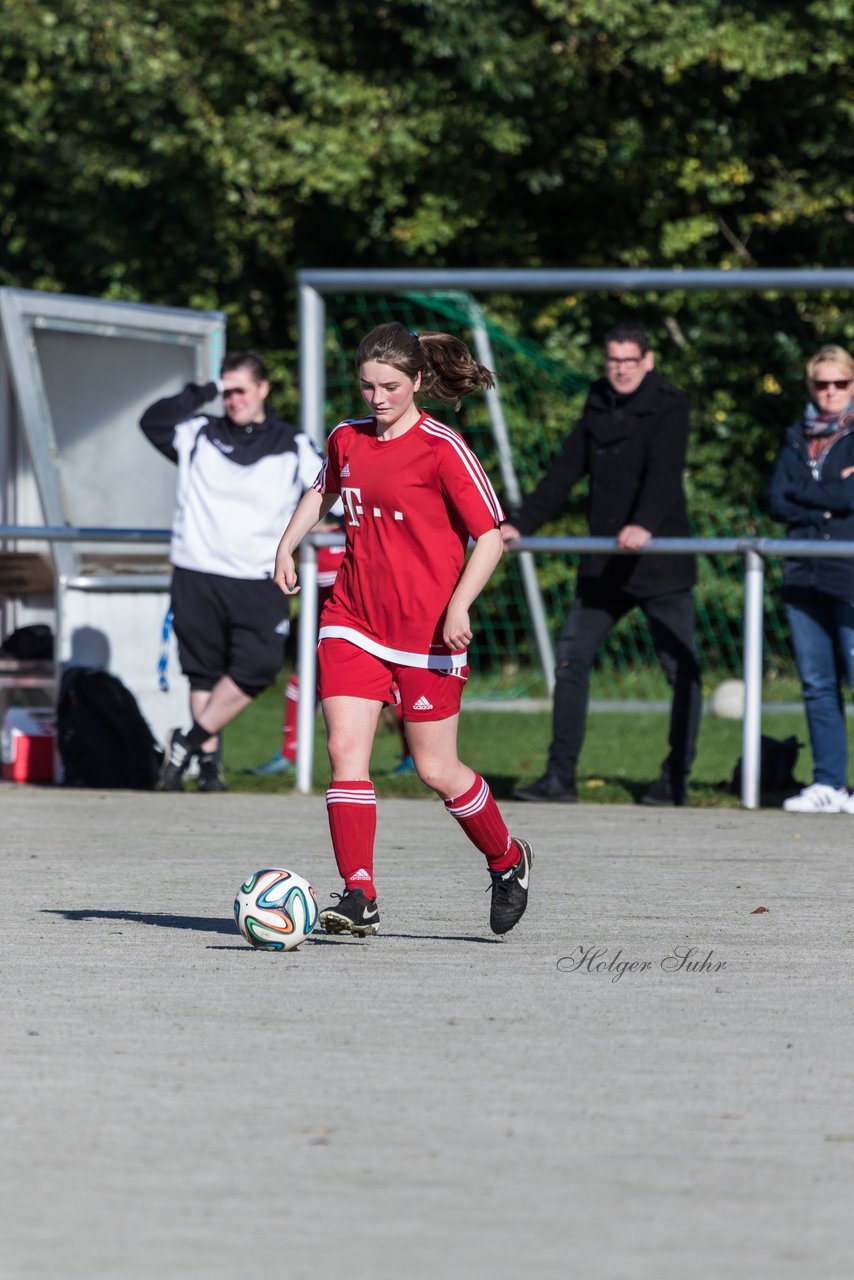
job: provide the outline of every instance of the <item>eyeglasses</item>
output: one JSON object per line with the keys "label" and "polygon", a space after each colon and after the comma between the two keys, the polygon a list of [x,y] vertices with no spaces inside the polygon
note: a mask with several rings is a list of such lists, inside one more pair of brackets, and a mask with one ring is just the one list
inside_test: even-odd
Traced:
{"label": "eyeglasses", "polygon": [[636,367],[641,363],[642,357],[632,357],[620,358],[605,356],[605,364],[612,367],[626,367],[630,369]]}
{"label": "eyeglasses", "polygon": [[241,396],[248,394],[246,388],[231,388],[223,390],[222,395],[223,400],[226,400],[236,395]]}
{"label": "eyeglasses", "polygon": [[843,380],[813,380],[813,386],[816,391],[824,391],[833,388],[841,391],[848,389],[851,385],[852,379],[847,379]]}

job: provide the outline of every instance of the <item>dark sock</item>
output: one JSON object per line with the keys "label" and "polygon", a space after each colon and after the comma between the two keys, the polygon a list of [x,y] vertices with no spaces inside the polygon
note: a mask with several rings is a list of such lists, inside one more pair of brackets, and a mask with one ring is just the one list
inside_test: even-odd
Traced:
{"label": "dark sock", "polygon": [[198,722],[194,721],[192,727],[184,736],[194,752],[199,752],[201,745],[211,737],[216,735],[211,733],[211,731],[202,727]]}

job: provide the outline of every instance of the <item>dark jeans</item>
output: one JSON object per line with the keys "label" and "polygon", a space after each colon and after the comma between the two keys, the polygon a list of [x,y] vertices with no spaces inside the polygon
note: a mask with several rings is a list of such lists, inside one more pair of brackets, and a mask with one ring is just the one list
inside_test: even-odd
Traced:
{"label": "dark jeans", "polygon": [[564,620],[557,643],[552,742],[549,749],[548,771],[567,785],[574,782],[578,758],[583,744],[589,697],[590,671],[599,648],[609,632],[625,614],[637,607],[642,608],[649,626],[656,653],[673,693],[669,737],[670,752],[662,765],[661,774],[677,786],[686,781],[694,759],[702,707],[699,663],[695,646],[695,613],[692,592],[684,591],[643,600],[620,594],[595,602],[576,597]]}

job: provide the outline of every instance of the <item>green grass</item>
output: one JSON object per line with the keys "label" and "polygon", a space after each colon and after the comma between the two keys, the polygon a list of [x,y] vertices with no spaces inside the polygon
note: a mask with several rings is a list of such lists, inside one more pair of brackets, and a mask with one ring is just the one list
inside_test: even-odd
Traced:
{"label": "green grass", "polygon": [[[579,767],[580,801],[592,803],[636,803],[667,753],[667,716],[659,712],[590,712],[586,740]],[[464,700],[460,734],[460,757],[488,779],[497,797],[507,797],[517,782],[534,780],[543,772],[550,733],[549,712],[493,711],[467,709]],[[255,778],[243,772],[271,756],[280,744],[283,699],[281,683],[258,699],[228,730],[224,737],[224,762],[228,787],[234,791],[289,794],[293,788],[292,777]],[[690,785],[690,804],[705,807],[737,807],[739,801],[726,787],[741,753],[741,722],[706,716],[702,722],[697,757]],[[399,759],[399,739],[393,724],[380,726],[373,753],[372,776],[378,796],[424,797],[431,794],[415,776],[396,778],[391,774]],[[768,712],[763,719],[763,732],[779,739],[794,733],[803,744],[808,742],[803,712]],[[322,720],[318,715],[315,743],[314,789],[323,793],[330,777]],[[811,756],[808,745],[803,745],[794,774],[804,783],[811,780]],[[777,807],[783,797],[773,794],[762,796],[762,804]]]}

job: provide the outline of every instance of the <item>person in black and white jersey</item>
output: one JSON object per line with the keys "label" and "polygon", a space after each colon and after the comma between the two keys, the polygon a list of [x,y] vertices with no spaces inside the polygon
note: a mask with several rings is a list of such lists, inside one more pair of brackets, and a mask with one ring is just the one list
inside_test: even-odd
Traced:
{"label": "person in black and white jersey", "polygon": [[[173,567],[171,599],[181,667],[190,684],[190,727],[171,734],[160,781],[161,790],[181,791],[185,772],[194,754],[199,760],[199,791],[224,790],[218,735],[275,679],[282,665],[288,626],[288,602],[271,579],[278,539],[304,492],[314,483],[323,460],[308,436],[266,407],[270,383],[264,361],[253,351],[229,353],[222,363],[220,380],[201,385],[190,383],[178,394],[157,401],[144,412],[139,425],[152,444],[179,467],[170,556]],[[205,409],[221,393],[226,413],[218,417]]]}

